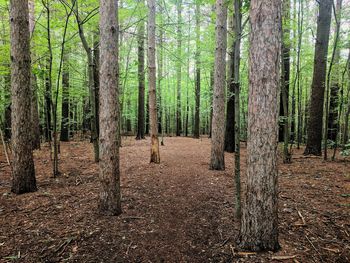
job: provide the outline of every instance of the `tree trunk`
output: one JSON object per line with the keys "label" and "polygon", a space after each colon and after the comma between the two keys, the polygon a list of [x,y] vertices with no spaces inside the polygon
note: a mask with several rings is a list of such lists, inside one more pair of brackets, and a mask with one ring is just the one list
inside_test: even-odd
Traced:
{"label": "tree trunk", "polygon": [[227,86],[228,93],[227,104],[226,120],[225,141],[225,151],[231,153],[235,151],[235,86],[234,82],[235,52],[235,43],[237,39],[235,35],[236,22],[235,19],[235,12],[230,19],[230,31],[232,31],[227,34],[232,37],[232,42],[229,53],[228,77]]}
{"label": "tree trunk", "polygon": [[90,122],[91,128],[91,140],[93,144],[94,148],[94,158],[95,162],[99,162],[99,141],[98,128],[99,116],[95,116],[97,111],[96,108],[97,107],[96,102],[96,96],[94,80],[94,63],[92,49],[90,48],[85,36],[83,25],[80,18],[79,14],[78,5],[78,0],[75,0],[75,12],[74,12],[78,26],[79,32],[79,36],[87,56],[88,64],[88,79],[89,91],[91,110],[91,118],[90,116],[91,124]]}
{"label": "tree trunk", "polygon": [[51,142],[52,138],[51,134],[52,130],[51,106],[52,94],[51,90],[50,73],[50,59],[47,59],[46,63],[45,82],[45,96],[44,94],[45,102],[45,127],[44,134],[46,143],[47,142]]}
{"label": "tree trunk", "polygon": [[[150,120],[149,105],[149,95],[147,96],[146,105],[146,111],[145,126],[145,134],[149,135],[147,134],[149,134],[150,126]],[[148,92],[149,94],[149,89]]]}
{"label": "tree trunk", "polygon": [[95,120],[95,126],[97,137],[98,139],[99,137],[99,90],[100,80],[99,76],[100,66],[100,46],[98,40],[97,42],[98,36],[99,35],[95,35],[96,39],[94,43],[93,56],[93,63],[94,87],[95,107],[94,115],[96,119]]}
{"label": "tree trunk", "polygon": [[296,70],[296,79],[294,84],[293,93],[294,98],[293,96],[294,103],[293,101],[294,109],[293,122],[295,122],[295,89],[295,85],[297,85],[298,110],[297,122],[298,124],[296,134],[295,132],[295,124],[293,128],[294,136],[295,138],[295,133],[297,136],[296,135],[297,143],[297,149],[300,149],[300,145],[302,140],[302,98],[301,75],[301,62],[300,58],[302,41],[303,29],[304,12],[303,9],[303,1],[299,0],[298,9],[298,27],[297,25],[298,36]]}
{"label": "tree trunk", "polygon": [[[6,140],[10,141],[11,139],[11,94],[11,76],[10,74],[6,74],[4,78],[5,93],[4,95],[5,103],[6,103],[4,108],[4,136]],[[7,66],[10,67],[10,65]]]}
{"label": "tree trunk", "polygon": [[234,158],[235,166],[234,170],[235,178],[235,184],[236,196],[235,213],[236,217],[239,221],[241,218],[241,190],[240,167],[240,50],[242,29],[241,20],[242,15],[241,12],[242,0],[234,0],[235,24],[235,33],[234,60],[234,66],[233,70],[234,74],[233,78],[235,97],[235,109],[234,126],[235,132],[234,130],[235,152]]}
{"label": "tree trunk", "polygon": [[279,249],[278,236],[278,202],[277,175],[278,113],[279,109],[278,103],[280,76],[281,21],[281,1],[277,0],[266,1],[252,0],[250,7],[250,21],[251,27],[249,61],[249,87],[248,120],[247,165],[247,188],[241,223],[240,244],[241,248],[251,251],[275,251]]}
{"label": "tree trunk", "polygon": [[[163,29],[161,25],[159,28],[159,44],[160,48],[159,49],[157,59],[158,57],[158,80],[157,78],[158,86],[157,88],[158,90],[157,94],[158,96],[157,110],[158,118],[157,116],[158,126],[158,133],[162,135],[162,90],[163,70]],[[164,13],[163,12],[161,5],[160,8],[160,14]]]}
{"label": "tree trunk", "polygon": [[30,85],[31,69],[30,46],[30,38],[28,21],[29,17],[28,0],[10,0],[10,17],[11,39],[11,85],[12,107],[12,143],[13,161],[12,159],[13,171],[12,192],[18,194],[37,191],[31,140],[32,139],[31,126],[31,112],[27,109],[31,109],[31,89]]}
{"label": "tree trunk", "polygon": [[216,0],[216,12],[217,16],[216,23],[216,39],[215,62],[215,67],[213,101],[212,133],[211,144],[211,152],[210,169],[215,170],[225,170],[224,153],[225,129],[225,86],[226,64],[225,57],[226,59],[227,37],[227,3],[223,0]]}
{"label": "tree trunk", "polygon": [[344,149],[345,147],[345,146],[348,142],[349,135],[348,137],[349,129],[349,125],[350,107],[350,68],[350,51],[349,49],[347,64],[348,82],[347,101],[347,106],[345,114],[344,127],[343,135],[343,139],[342,144]]}
{"label": "tree trunk", "polygon": [[314,67],[313,80],[312,85],[310,107],[309,114],[310,114],[307,132],[307,144],[304,153],[306,155],[312,154],[313,155],[321,155],[322,133],[324,99],[327,61],[327,57],[329,38],[331,18],[332,8],[332,0],[319,0],[319,14],[317,24],[317,32],[315,48]]}
{"label": "tree trunk", "polygon": [[280,101],[279,138],[279,142],[283,141],[283,163],[291,163],[291,157],[288,146],[289,146],[289,109],[288,105],[289,101],[290,65],[290,12],[290,0],[283,0],[283,6],[282,27],[283,31],[282,48],[282,80],[280,96]]}
{"label": "tree trunk", "polygon": [[177,11],[177,56],[176,60],[177,80],[177,93],[176,106],[177,104],[176,111],[176,136],[180,136],[182,132],[181,111],[181,92],[182,70],[182,38],[182,29],[181,31],[182,25],[182,0],[177,0],[177,5],[176,3]]}
{"label": "tree trunk", "polygon": [[208,123],[209,125],[208,134],[208,138],[212,138],[212,129],[213,111],[213,99],[214,93],[213,95],[214,87],[214,69],[213,67],[211,71],[210,69],[210,90],[211,94],[210,99],[210,112],[208,117],[209,121]]}
{"label": "tree trunk", "polygon": [[295,99],[296,93],[296,88],[297,80],[299,79],[300,71],[300,54],[301,48],[302,32],[301,30],[302,22],[300,19],[300,15],[302,0],[298,0],[299,2],[298,9],[298,20],[297,17],[297,0],[294,0],[293,1],[293,36],[297,36],[297,37],[298,44],[296,44],[296,39],[294,39],[293,44],[297,47],[296,50],[296,57],[293,58],[293,64],[294,64],[293,68],[296,68],[296,74],[292,89],[291,98],[291,107],[290,136],[290,140],[292,144],[295,143],[296,137],[296,97]]}
{"label": "tree trunk", "polygon": [[63,59],[62,83],[62,113],[61,126],[60,141],[65,141],[65,142],[69,141],[69,89],[69,60],[69,56],[67,52],[65,52]]}
{"label": "tree trunk", "polygon": [[201,57],[200,50],[200,5],[199,1],[196,1],[195,17],[196,23],[196,49],[195,60],[196,66],[195,81],[195,108],[194,129],[194,138],[199,138],[200,136],[200,104],[201,82],[201,70],[200,55]]}
{"label": "tree trunk", "polygon": [[[31,99],[31,110],[32,132],[32,142],[33,150],[38,149],[40,149],[40,122],[38,109],[37,92],[37,80],[36,76],[32,71],[31,76],[31,88],[32,92]],[[28,2],[29,6],[29,28],[30,36],[32,41],[32,45],[34,48],[34,44],[33,40],[32,35],[34,31],[35,23],[35,7],[34,0],[31,0]],[[35,54],[31,53],[32,57],[32,61]]]}
{"label": "tree trunk", "polygon": [[[280,97],[279,122],[279,142],[285,142],[284,138],[289,135],[289,131],[288,125],[289,119],[288,112],[288,108],[290,80],[290,41],[291,43],[290,34],[290,0],[283,0],[283,8],[282,25],[283,29],[282,52],[282,60],[283,66],[282,87]],[[284,136],[287,131],[288,135]],[[284,149],[288,149],[288,146]],[[289,138],[287,142],[289,142]]]}
{"label": "tree trunk", "polygon": [[145,84],[144,63],[145,65],[144,58],[144,44],[145,30],[145,26],[143,21],[141,21],[138,28],[138,79],[139,83],[138,96],[138,124],[136,140],[144,139],[145,137],[144,133],[145,131],[145,116],[144,118],[145,112]]}
{"label": "tree trunk", "polygon": [[336,24],[334,32],[334,56],[333,69],[332,74],[330,71],[330,96],[329,111],[328,120],[327,127],[328,125],[327,134],[327,139],[332,141],[336,144],[339,127],[338,119],[339,99],[339,95],[340,85],[339,81],[340,73],[339,67],[340,53],[339,34],[340,32],[341,16],[342,0],[337,0],[335,13],[336,15]]}
{"label": "tree trunk", "polygon": [[148,67],[149,75],[148,73],[149,91],[149,105],[150,125],[151,147],[151,155],[150,162],[156,163],[160,163],[159,144],[157,126],[157,117],[156,84],[156,69],[155,54],[156,50],[155,43],[155,34],[156,26],[155,22],[156,10],[155,0],[148,0],[148,12],[149,10],[148,17]]}
{"label": "tree trunk", "polygon": [[119,117],[118,112],[119,103],[118,84],[118,32],[119,32],[117,16],[118,8],[118,1],[114,0],[100,0],[100,60],[101,64],[100,75],[100,116],[99,120],[100,124],[100,187],[99,212],[105,215],[118,215],[122,213],[121,206],[120,180],[119,161],[119,145],[117,140],[118,136]]}

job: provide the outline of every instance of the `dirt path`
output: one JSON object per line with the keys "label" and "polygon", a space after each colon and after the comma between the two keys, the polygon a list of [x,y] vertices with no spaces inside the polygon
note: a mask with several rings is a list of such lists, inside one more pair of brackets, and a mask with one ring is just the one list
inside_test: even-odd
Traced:
{"label": "dirt path", "polygon": [[[101,217],[96,212],[96,201],[98,194],[98,166],[92,162],[92,146],[85,142],[73,142],[61,145],[62,152],[60,166],[63,175],[57,179],[50,178],[51,167],[47,148],[35,153],[39,192],[18,196],[9,193],[10,180],[9,169],[5,165],[1,152],[0,161],[0,262],[11,261],[16,258],[22,262],[274,262],[270,253],[254,255],[247,258],[232,254],[238,231],[238,225],[234,219],[233,158],[233,154],[226,154],[226,172],[208,171],[208,165],[210,150],[210,141],[205,138],[198,140],[187,138],[165,138],[165,146],[161,146],[161,165],[149,164],[149,149],[148,140],[136,141],[130,137],[124,139],[121,154],[123,213],[120,217]],[[275,255],[295,255],[298,262],[350,262],[350,221],[349,217],[350,169],[350,161],[327,163],[318,158],[302,158],[299,151],[295,153],[293,165],[280,165],[280,242],[283,249]],[[243,149],[242,164],[245,163],[245,149]],[[296,262],[291,259],[283,262]],[[242,168],[244,174],[245,164]]]}

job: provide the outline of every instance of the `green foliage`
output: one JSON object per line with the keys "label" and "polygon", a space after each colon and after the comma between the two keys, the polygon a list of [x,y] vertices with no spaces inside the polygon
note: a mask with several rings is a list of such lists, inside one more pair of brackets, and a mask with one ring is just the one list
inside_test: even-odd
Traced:
{"label": "green foliage", "polygon": [[350,156],[350,143],[349,143],[345,145],[344,146],[341,152],[339,153],[343,156]]}
{"label": "green foliage", "polygon": [[[158,1],[156,22],[157,26],[157,62],[163,54],[163,71],[161,81],[157,83],[158,105],[170,123],[170,132],[174,131],[175,126],[176,94],[176,68],[182,65],[181,102],[182,115],[185,119],[188,109],[190,133],[194,117],[195,99],[194,88],[196,40],[195,33],[195,4],[200,3],[200,42],[201,92],[201,101],[200,116],[202,129],[208,125],[211,108],[212,93],[210,81],[210,75],[213,70],[215,45],[215,0],[192,0],[182,2],[182,48],[180,58],[177,51],[177,18],[176,7],[177,1],[173,0]],[[146,22],[148,10],[145,1],[125,0],[119,2],[119,22],[120,26],[119,45],[120,101],[122,109],[122,128],[124,129],[127,120],[131,120],[132,126],[136,128],[138,98],[138,73],[136,32],[140,22]],[[291,110],[293,96],[296,104],[301,103],[301,113],[296,106],[296,115],[303,115],[302,121],[306,120],[305,113],[310,95],[313,67],[317,6],[314,1],[303,1],[303,16],[301,46],[300,98],[297,97],[296,84],[296,62],[298,34],[297,30],[298,22],[298,1],[291,1],[290,18],[284,21],[288,26],[290,30],[289,40],[290,46],[291,65],[289,93],[289,106]],[[77,122],[81,123],[90,114],[84,110],[89,104],[87,56],[79,38],[77,21],[73,15],[69,20],[65,46],[65,51],[69,53],[70,94],[71,110],[76,110]],[[48,55],[47,30],[46,12],[41,1],[35,0],[35,15],[36,21],[34,33],[32,37],[32,70],[37,78],[37,90],[41,122],[43,123],[45,80],[48,72],[46,67]],[[3,116],[5,107],[10,103],[10,85],[9,81],[10,67],[10,53],[9,0],[0,0],[0,115]],[[74,1],[70,0],[64,1],[70,6],[65,6],[61,0],[49,1],[51,13],[50,26],[53,55],[53,68],[52,81],[54,90],[57,82],[61,53],[63,29],[67,13],[65,8],[69,8]],[[242,20],[244,24],[242,35],[240,72],[241,82],[241,116],[243,133],[246,126],[248,94],[249,24],[248,20],[250,0],[242,0]],[[98,1],[92,0],[78,0],[78,11],[89,46],[93,47],[98,40],[99,22]],[[340,37],[341,54],[340,65],[341,70],[345,67],[349,35],[348,36],[349,7],[344,7],[344,20],[347,24],[341,28]],[[58,99],[58,116],[61,116],[61,87]],[[159,37],[162,30],[164,39],[160,45]],[[344,83],[344,94],[347,94],[347,79]],[[233,2],[229,1],[230,14],[232,14]],[[147,67],[146,69],[146,95],[147,99]],[[229,32],[229,44],[231,41],[232,32]],[[330,44],[335,39],[331,35]],[[145,46],[148,38],[145,36]],[[145,50],[147,55],[147,46]]]}

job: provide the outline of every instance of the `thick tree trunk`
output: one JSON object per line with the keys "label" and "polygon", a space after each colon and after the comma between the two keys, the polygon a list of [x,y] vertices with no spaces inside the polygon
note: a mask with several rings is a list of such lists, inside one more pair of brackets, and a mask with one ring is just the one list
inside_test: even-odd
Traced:
{"label": "thick tree trunk", "polygon": [[150,162],[156,163],[160,163],[159,144],[157,126],[157,118],[156,85],[156,68],[155,55],[156,51],[155,42],[155,38],[156,24],[155,26],[156,7],[155,0],[148,0],[148,46],[148,73],[149,95],[149,105],[150,125],[151,147],[151,155]]}
{"label": "thick tree trunk", "polygon": [[118,1],[114,0],[101,0],[100,3],[100,67],[100,116],[99,120],[100,124],[100,186],[99,213],[106,215],[118,215],[122,213],[121,206],[120,178],[119,161],[119,144],[117,140],[119,121],[118,109],[119,105],[118,82],[118,22],[117,18],[118,6]]}
{"label": "thick tree trunk", "polygon": [[31,140],[32,140],[31,125],[31,112],[27,109],[31,109],[31,89],[30,85],[31,69],[30,47],[29,20],[28,0],[10,0],[10,16],[11,38],[11,84],[12,106],[12,143],[13,161],[12,159],[13,171],[12,192],[18,194],[37,191]]}
{"label": "thick tree trunk", "polygon": [[69,56],[67,52],[64,54],[63,61],[62,82],[62,111],[61,126],[60,141],[65,141],[65,142],[69,141],[69,89],[69,62],[68,58]]}
{"label": "thick tree trunk", "polygon": [[210,169],[215,170],[225,170],[224,153],[225,129],[225,86],[226,64],[227,32],[227,3],[223,0],[216,0],[216,12],[217,16],[216,23],[216,39],[215,62],[215,67],[213,101],[212,135],[211,142],[211,152]]}
{"label": "thick tree trunk", "polygon": [[252,0],[250,8],[250,21],[251,27],[249,61],[249,87],[248,120],[247,165],[247,188],[241,223],[240,244],[241,248],[251,251],[275,251],[279,249],[278,236],[278,219],[277,158],[278,130],[278,103],[280,76],[281,21],[281,1],[277,0],[266,1]]}
{"label": "thick tree trunk", "polygon": [[195,58],[196,62],[195,89],[195,108],[194,129],[194,138],[199,138],[200,136],[200,104],[201,82],[201,70],[200,55],[201,57],[200,50],[200,5],[199,1],[196,1],[195,17],[196,21],[196,51]]}
{"label": "thick tree trunk", "polygon": [[313,155],[321,155],[322,133],[324,99],[327,61],[327,57],[329,38],[331,18],[332,8],[332,0],[319,0],[319,14],[317,24],[317,32],[315,48],[314,67],[311,95],[310,108],[309,114],[310,114],[307,132],[307,144],[304,153],[306,155],[312,154]]}

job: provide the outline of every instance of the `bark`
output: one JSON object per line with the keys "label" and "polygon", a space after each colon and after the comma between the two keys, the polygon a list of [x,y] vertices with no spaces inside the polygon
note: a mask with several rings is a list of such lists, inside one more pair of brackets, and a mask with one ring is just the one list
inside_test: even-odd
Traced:
{"label": "bark", "polygon": [[100,0],[100,67],[100,116],[99,120],[100,124],[100,178],[100,186],[99,213],[106,215],[118,215],[122,213],[121,206],[120,178],[119,159],[118,127],[120,122],[118,112],[119,103],[118,84],[118,22],[117,18],[118,6],[118,1],[114,0]]}
{"label": "bark", "polygon": [[252,0],[250,7],[250,25],[251,23],[249,62],[249,87],[248,120],[247,163],[247,185],[245,203],[242,216],[240,239],[240,247],[249,251],[275,251],[279,249],[278,236],[278,199],[277,178],[278,174],[277,165],[278,121],[278,115],[279,107],[278,103],[280,76],[281,21],[281,1],[277,0],[266,1]]}
{"label": "bark", "polygon": [[31,109],[31,89],[30,85],[31,69],[30,44],[29,23],[28,24],[29,17],[28,0],[10,0],[10,19],[11,41],[11,74],[12,120],[11,126],[12,130],[12,150],[13,156],[12,160],[13,170],[12,192],[19,194],[37,191],[31,140],[32,139],[31,126],[31,112],[27,109]]}
{"label": "bark", "polygon": [[304,153],[306,155],[312,154],[313,155],[321,155],[322,132],[323,114],[325,85],[327,62],[327,58],[329,38],[332,7],[332,0],[321,0],[319,3],[319,14],[317,24],[317,32],[315,48],[314,69],[311,93],[311,97],[309,113],[309,121],[307,131],[307,144]]}
{"label": "bark", "polygon": [[196,48],[195,61],[196,65],[195,82],[195,108],[194,129],[194,138],[199,138],[200,136],[200,104],[201,82],[201,70],[200,55],[201,57],[200,50],[200,5],[199,1],[196,1],[195,17],[196,23]]}
{"label": "bark", "polygon": [[143,21],[141,21],[139,25],[138,32],[138,80],[139,84],[138,93],[138,124],[136,140],[144,139],[145,137],[145,82],[145,76],[144,69],[145,65],[144,58],[144,44],[145,30],[145,26]]}
{"label": "bark", "polygon": [[216,23],[216,39],[214,83],[213,102],[212,132],[211,145],[211,152],[210,169],[215,170],[225,170],[224,153],[225,129],[225,86],[226,64],[225,57],[226,59],[227,37],[227,5],[225,0],[217,0],[216,5],[216,12],[217,16]]}
{"label": "bark", "polygon": [[62,81],[62,111],[61,126],[60,141],[65,141],[65,142],[69,141],[69,61],[69,56],[67,52],[66,52],[63,58],[63,62]]}
{"label": "bark", "polygon": [[157,118],[156,85],[156,69],[155,54],[156,50],[155,43],[155,39],[156,23],[155,25],[156,7],[155,0],[147,0],[148,4],[148,57],[148,73],[149,95],[149,105],[150,125],[151,147],[151,155],[150,162],[156,163],[160,163],[159,144],[157,126]]}
{"label": "bark", "polygon": [[176,136],[180,136],[182,132],[181,111],[181,92],[182,70],[182,38],[182,0],[177,0],[177,59],[176,67],[177,73],[177,93],[176,106],[177,104],[176,111]]}

